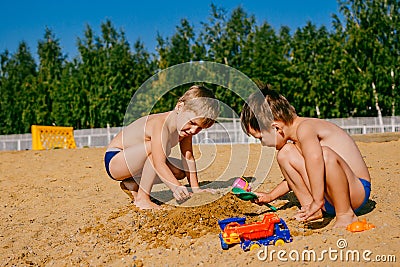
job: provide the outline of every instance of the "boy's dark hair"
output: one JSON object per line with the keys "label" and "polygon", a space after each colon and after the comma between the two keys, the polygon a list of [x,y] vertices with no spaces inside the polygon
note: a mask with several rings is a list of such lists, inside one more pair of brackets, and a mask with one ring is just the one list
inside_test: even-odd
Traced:
{"label": "boy's dark hair", "polygon": [[261,129],[269,130],[273,121],[281,121],[288,125],[292,125],[296,112],[294,108],[286,98],[277,92],[266,87],[264,87],[258,92],[251,94],[243,106],[241,114],[241,124],[242,128],[247,135],[249,135],[249,129],[251,128],[257,131],[261,131]]}

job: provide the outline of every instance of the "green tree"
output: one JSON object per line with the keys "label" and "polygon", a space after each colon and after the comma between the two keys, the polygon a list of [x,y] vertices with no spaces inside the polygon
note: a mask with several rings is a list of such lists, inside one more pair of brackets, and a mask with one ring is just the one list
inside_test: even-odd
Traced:
{"label": "green tree", "polygon": [[202,27],[203,27],[200,33],[200,38],[202,42],[207,48],[207,55],[205,60],[224,64],[228,64],[224,58],[223,36],[226,29],[226,9],[220,8],[213,4],[211,4],[211,13],[208,18],[208,22],[201,22]]}
{"label": "green tree", "polygon": [[39,40],[38,45],[39,65],[38,74],[31,97],[34,101],[31,106],[31,110],[34,114],[34,118],[31,124],[50,125],[63,125],[63,114],[59,114],[58,111],[59,103],[63,103],[61,81],[61,77],[66,58],[66,56],[62,54],[62,50],[60,45],[60,41],[50,29],[46,28],[43,40]]}
{"label": "green tree", "polygon": [[355,115],[362,116],[366,115],[371,116],[394,115],[397,111],[399,96],[398,92],[399,76],[399,66],[397,62],[400,53],[397,30],[399,26],[400,17],[399,12],[399,1],[392,1],[353,0],[349,1],[339,1],[340,9],[345,18],[344,26],[346,34],[346,42],[344,48],[344,53],[346,57],[345,65],[352,66],[347,68],[351,70],[346,78],[350,79],[354,85],[357,96],[355,100],[359,103]]}
{"label": "green tree", "polygon": [[255,28],[255,19],[254,15],[249,16],[242,7],[238,7],[232,11],[232,13],[226,24],[226,28],[222,36],[221,40],[223,47],[224,52],[223,54],[224,58],[224,62],[230,66],[238,69],[244,72],[247,70],[242,69],[242,66],[246,64],[250,59],[251,55],[248,53],[246,53],[246,46]]}
{"label": "green tree", "polygon": [[[197,35],[189,19],[182,19],[172,36],[163,37],[157,33],[156,54],[149,54],[140,40],[136,41],[131,48],[122,29],[118,31],[109,20],[101,24],[101,33],[98,37],[88,25],[83,36],[77,40],[79,55],[70,61],[63,55],[59,41],[51,30],[46,29],[43,39],[38,42],[38,67],[25,42],[21,42],[16,52],[12,55],[7,50],[0,54],[0,88],[2,96],[0,110],[3,119],[0,128],[0,133],[11,133],[28,132],[31,124],[70,125],[79,128],[106,127],[107,123],[113,126],[120,126],[131,98],[139,87],[157,71],[182,63],[204,60],[228,65],[241,71],[255,81],[270,84],[290,100],[301,115],[325,118],[330,117],[398,115],[400,106],[400,66],[398,62],[400,55],[398,30],[400,26],[399,0],[338,0],[341,16],[333,14],[332,31],[323,26],[318,28],[313,22],[308,22],[304,27],[296,29],[292,35],[289,28],[283,25],[277,33],[266,21],[258,25],[253,14],[248,14],[240,5],[229,14],[224,9],[211,4],[209,16]],[[158,100],[158,86],[167,86],[184,81],[184,77],[195,73],[177,73],[170,77],[160,76],[149,93],[141,96],[141,106],[130,108],[129,120],[143,113],[143,107],[157,98],[158,102],[151,112],[159,112],[172,109],[178,98],[191,84],[182,84]],[[243,100],[226,88],[209,84],[219,99],[239,113]],[[222,81],[235,82],[228,72],[218,76]]]}
{"label": "green tree", "polygon": [[31,118],[27,116],[30,112],[29,111],[30,102],[28,97],[32,88],[32,84],[37,74],[36,69],[36,64],[32,55],[29,50],[28,46],[25,42],[21,42],[16,53],[10,56],[8,51],[6,51],[1,55],[1,79],[0,85],[2,98],[0,108],[2,116],[2,122],[0,132],[1,134],[24,133],[29,131]]}
{"label": "green tree", "polygon": [[122,30],[117,31],[109,20],[101,25],[102,33],[102,37],[97,37],[88,25],[85,32],[85,38],[78,40],[78,49],[80,54],[79,73],[79,79],[80,95],[85,99],[86,105],[82,107],[85,111],[84,116],[85,119],[82,126],[87,128],[98,127],[105,127],[107,123],[113,126],[118,126],[122,125],[125,112],[131,98],[140,85],[148,78],[153,71],[150,56],[140,41],[137,41],[134,46],[134,54],[130,49],[129,45]]}
{"label": "green tree", "polygon": [[[202,23],[203,27],[201,31],[200,36],[203,42],[208,49],[206,59],[212,61],[230,66],[239,70],[248,75],[252,72],[251,65],[253,58],[251,54],[251,42],[256,25],[255,19],[254,15],[249,16],[242,7],[238,7],[232,11],[229,17],[224,9],[211,4],[211,12],[207,23]],[[219,86],[215,88],[215,92],[218,99],[225,103],[229,103],[230,107],[237,112],[239,112],[243,103],[242,99],[230,90]],[[234,77],[229,77],[228,71],[225,76],[220,78],[229,82]]]}
{"label": "green tree", "polygon": [[[170,37],[163,38],[161,35],[157,34],[157,51],[159,55],[158,64],[159,69],[164,69],[175,65],[192,61],[202,57],[204,54],[204,47],[194,40],[196,40],[194,28],[187,19],[182,19],[180,25],[176,27],[175,33]],[[157,101],[157,105],[152,110],[152,112],[161,112],[173,109],[178,99],[187,88],[188,85],[182,85],[170,91]],[[190,73],[178,73],[179,69],[172,76],[166,77],[161,77],[169,84],[179,84],[184,80],[183,77],[191,75]]]}
{"label": "green tree", "polygon": [[[298,112],[304,116],[319,117],[324,117],[329,116],[328,101],[331,96],[330,84],[327,83],[331,74],[327,67],[329,67],[327,59],[327,55],[329,55],[329,36],[325,26],[318,28],[309,21],[305,27],[297,29],[292,40],[291,56],[290,76],[287,92],[288,98],[297,109]],[[325,112],[328,114],[321,114],[321,111]]]}
{"label": "green tree", "polygon": [[282,62],[286,61],[278,37],[272,27],[266,22],[255,27],[255,31],[252,33],[251,38],[248,39],[243,52],[243,57],[248,58],[244,61],[244,65],[242,68],[243,72],[254,80],[264,82],[262,83],[274,84],[277,79],[277,76],[281,74],[283,70],[281,67]]}

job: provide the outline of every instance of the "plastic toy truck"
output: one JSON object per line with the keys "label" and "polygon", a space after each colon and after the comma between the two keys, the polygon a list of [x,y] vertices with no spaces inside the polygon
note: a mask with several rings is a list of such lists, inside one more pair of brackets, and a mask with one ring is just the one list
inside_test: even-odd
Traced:
{"label": "plastic toy truck", "polygon": [[251,250],[268,245],[281,245],[287,242],[291,242],[292,238],[289,230],[285,222],[275,214],[269,213],[271,214],[266,214],[261,222],[257,222],[245,224],[246,217],[240,217],[230,218],[223,220],[219,220],[218,223],[222,231],[219,235],[222,249],[227,250],[230,245],[239,243],[244,251]]}

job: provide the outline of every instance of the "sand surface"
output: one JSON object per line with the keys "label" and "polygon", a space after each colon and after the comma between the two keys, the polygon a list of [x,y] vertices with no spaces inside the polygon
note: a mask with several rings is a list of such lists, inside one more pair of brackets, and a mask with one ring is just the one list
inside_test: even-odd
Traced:
{"label": "sand surface", "polygon": [[[273,261],[275,266],[297,265],[298,261],[309,266],[339,266],[360,264],[350,254],[356,251],[360,256],[360,263],[381,259],[387,261],[384,266],[398,266],[400,261],[400,195],[400,135],[396,134],[389,138],[377,135],[360,137],[356,139],[372,176],[372,190],[370,200],[358,217],[376,225],[375,229],[358,233],[351,233],[343,229],[330,229],[335,219],[327,217],[321,222],[302,224],[290,219],[297,211],[298,203],[292,193],[271,203],[278,208],[277,214],[286,221],[294,241],[279,247],[269,246],[267,252],[282,250],[281,255],[287,262],[280,261],[276,253],[264,261],[260,260],[260,249],[244,253],[238,244],[225,251],[220,247],[218,220],[230,217],[247,216],[247,223],[262,220],[264,214],[271,211],[267,206],[259,206],[239,199],[227,192],[234,176],[258,176],[259,189],[270,190],[283,179],[272,153],[260,160],[261,149],[259,145],[243,146],[218,145],[209,151],[196,148],[196,155],[201,166],[199,177],[202,184],[207,184],[212,188],[222,188],[217,196],[207,193],[195,195],[181,207],[164,205],[168,209],[160,211],[138,211],[125,194],[121,191],[118,183],[108,178],[103,166],[103,148],[39,151],[0,152],[0,266],[198,266],[261,266]],[[303,262],[301,256],[304,251],[315,251],[316,258],[305,256]],[[347,243],[346,247],[338,248],[338,241]],[[260,176],[264,172],[268,174],[264,181]],[[213,161],[206,161],[206,157],[212,157]],[[301,257],[295,261],[297,251]],[[158,187],[159,192],[169,193]]]}

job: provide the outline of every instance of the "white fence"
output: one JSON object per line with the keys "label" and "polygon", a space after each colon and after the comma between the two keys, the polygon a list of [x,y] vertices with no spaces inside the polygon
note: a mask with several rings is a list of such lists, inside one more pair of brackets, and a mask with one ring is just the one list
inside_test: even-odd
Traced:
{"label": "white fence", "polygon": [[[220,122],[194,136],[193,143],[213,143],[217,144],[232,143],[255,143],[260,142],[256,139],[248,136],[242,131],[239,119],[220,119]],[[400,132],[400,116],[394,117],[383,117],[383,125],[381,126],[378,119],[374,117],[358,118],[327,119],[336,124],[345,130],[350,134],[362,134],[388,132]],[[77,130],[74,131],[74,136],[77,147],[105,147],[111,140],[123,127],[111,127],[109,128],[100,128]],[[17,134],[13,135],[0,135],[0,150],[28,150],[32,149],[31,134]]]}
{"label": "white fence", "polygon": [[395,132],[400,132],[400,116],[393,116],[389,117],[382,117],[383,125],[380,125],[379,118],[377,117],[361,117],[349,118],[327,119],[327,120],[332,122],[344,129],[350,134],[365,134],[372,133]]}

